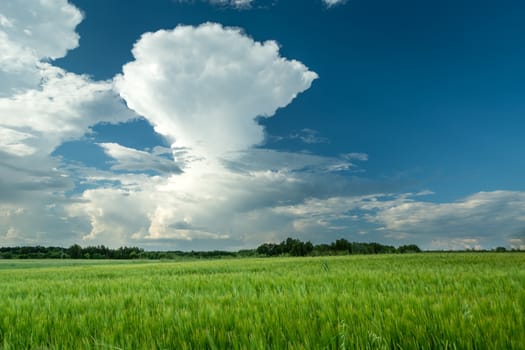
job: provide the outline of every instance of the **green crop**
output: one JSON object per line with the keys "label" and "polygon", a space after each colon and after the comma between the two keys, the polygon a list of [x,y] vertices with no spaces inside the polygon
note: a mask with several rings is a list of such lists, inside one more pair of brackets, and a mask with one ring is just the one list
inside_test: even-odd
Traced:
{"label": "green crop", "polygon": [[74,264],[57,261],[0,261],[0,349],[297,349],[525,349],[525,253],[479,253],[445,254],[423,254],[305,258],[240,259],[184,262],[78,262]]}

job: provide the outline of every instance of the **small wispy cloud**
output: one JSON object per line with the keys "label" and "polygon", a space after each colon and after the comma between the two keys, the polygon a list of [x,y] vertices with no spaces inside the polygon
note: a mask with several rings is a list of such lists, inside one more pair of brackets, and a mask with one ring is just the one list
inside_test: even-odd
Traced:
{"label": "small wispy cloud", "polygon": [[180,167],[172,160],[156,154],[125,147],[116,143],[101,143],[100,145],[104,150],[107,155],[115,159],[115,164],[110,168],[113,170],[136,171],[154,171],[160,173],[181,173]]}
{"label": "small wispy cloud", "polygon": [[[211,4],[221,6],[225,6],[234,8],[239,9],[246,9],[251,8],[252,4],[255,0],[201,0],[201,2],[208,2]],[[175,0],[175,2],[184,3],[192,3],[196,1],[194,0]]]}
{"label": "small wispy cloud", "polygon": [[323,0],[323,1],[328,8],[329,6],[329,8],[334,6],[341,5],[347,2],[347,0]]}
{"label": "small wispy cloud", "polygon": [[306,144],[315,144],[328,143],[330,142],[328,138],[321,136],[319,131],[313,129],[307,128],[303,128],[302,130],[296,131],[291,132],[288,136],[281,136],[269,135],[268,140],[275,142],[279,142],[289,140],[296,140],[302,142]]}
{"label": "small wispy cloud", "polygon": [[312,144],[327,143],[329,142],[328,138],[320,136],[320,134],[317,130],[306,128],[305,128],[296,133],[292,134],[289,138],[292,139],[297,139],[307,144]]}
{"label": "small wispy cloud", "polygon": [[364,153],[347,153],[342,155],[343,158],[348,160],[367,161],[369,160],[368,154]]}

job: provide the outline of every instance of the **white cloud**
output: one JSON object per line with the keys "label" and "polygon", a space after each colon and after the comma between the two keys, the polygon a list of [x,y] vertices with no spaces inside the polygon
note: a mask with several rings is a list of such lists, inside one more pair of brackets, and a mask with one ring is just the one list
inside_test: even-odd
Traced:
{"label": "white cloud", "polygon": [[[386,228],[395,230],[415,227],[425,231],[438,229],[441,230],[445,224],[448,232],[459,234],[472,231],[471,222],[475,221],[479,223],[475,230],[489,231],[497,229],[501,225],[507,226],[509,223],[525,225],[525,192],[495,191],[493,192],[480,192],[453,203],[444,203],[420,202],[403,199],[397,202],[390,202],[377,206],[382,210],[376,219],[385,224]],[[436,225],[428,225],[432,222]]]}
{"label": "white cloud", "polygon": [[172,159],[169,159],[147,152],[125,147],[115,143],[101,143],[100,145],[104,150],[106,154],[116,160],[116,164],[112,165],[112,170],[139,171],[155,171],[161,173],[179,173],[182,171]]}
{"label": "white cloud", "polygon": [[37,152],[44,155],[48,155],[59,145],[65,141],[79,138],[87,132],[90,126],[102,121],[111,122],[119,122],[135,117],[133,113],[127,110],[114,93],[110,82],[93,82],[87,77],[65,72],[61,69],[46,64],[45,71],[45,78],[40,88],[28,90],[9,97],[0,98],[0,129],[7,138],[0,140],[0,151],[27,155]]}
{"label": "white cloud", "polygon": [[[193,163],[189,171],[168,177],[134,177],[133,182],[127,177],[111,176],[106,179],[129,182],[109,188],[100,188],[84,192],[80,201],[71,206],[71,213],[79,217],[89,216],[91,229],[84,234],[93,242],[101,243],[112,239],[115,229],[131,244],[151,244],[163,241],[179,247],[184,242],[194,242],[190,249],[213,249],[219,244],[225,247],[252,247],[264,241],[282,239],[291,234],[318,240],[326,235],[325,230],[333,230],[332,219],[346,219],[337,211],[347,207],[342,202],[339,209],[325,203],[321,198],[361,191],[361,182],[349,183],[337,175],[323,172],[323,166],[331,161],[319,156],[277,152],[266,150],[253,150],[236,158],[235,164],[227,162],[225,167],[215,164],[210,168]],[[291,209],[302,204],[308,198],[318,198],[320,212],[314,216],[318,224],[326,223],[324,231],[316,230],[303,219],[304,226],[300,225],[302,217],[297,217],[290,211],[274,209],[288,205]],[[353,201],[359,203],[358,198],[349,198],[347,204]],[[128,210],[134,218],[129,220]],[[337,199],[327,200],[333,204]]]}
{"label": "white cloud", "polygon": [[82,238],[87,241],[102,237],[104,243],[117,246],[129,240],[130,235],[138,234],[148,226],[148,220],[144,213],[151,201],[144,201],[145,198],[136,198],[140,196],[147,196],[146,192],[131,192],[125,189],[104,188],[85,191],[82,196],[83,201],[71,204],[68,208],[68,215],[73,217],[78,216],[82,219],[87,217],[89,221],[90,231],[84,233]]}
{"label": "white cloud", "polygon": [[[0,175],[0,197],[2,203],[16,205],[25,209],[24,215],[6,218],[0,221],[0,241],[4,244],[69,244],[79,238],[85,229],[78,220],[69,220],[63,208],[75,199],[65,197],[64,193],[73,189],[78,179],[71,178],[68,170],[63,168],[59,160],[50,156],[54,149],[64,141],[80,137],[89,130],[89,126],[101,121],[115,121],[127,119],[134,115],[125,109],[111,91],[111,83],[93,83],[83,77],[69,75],[65,77],[54,77],[50,85],[46,85],[40,90],[30,90],[10,98],[0,98]],[[54,209],[46,207],[51,204],[58,205]],[[18,234],[15,240],[13,232]]]}
{"label": "white cloud", "polygon": [[345,227],[347,233],[354,234],[369,223],[366,230],[368,239],[395,244],[416,243],[427,249],[472,249],[491,248],[500,245],[518,248],[525,242],[525,235],[518,233],[525,232],[525,192],[496,191],[492,192],[480,192],[453,203],[439,203],[416,201],[420,194],[383,195],[379,194],[360,196],[336,196],[325,199],[319,198],[311,198],[302,203],[276,207],[272,209],[276,213],[288,216],[294,220],[294,227],[299,230],[316,231],[326,231],[332,228]]}
{"label": "white cloud", "polygon": [[[112,82],[95,82],[87,77],[69,73],[42,60],[52,59],[64,56],[69,49],[75,48],[78,44],[78,35],[75,31],[76,25],[83,19],[79,10],[64,0],[32,1],[11,0],[0,2],[0,152],[4,161],[0,164],[3,180],[7,184],[4,190],[8,189],[10,183],[22,184],[32,179],[35,184],[54,183],[63,183],[62,173],[53,170],[59,165],[50,156],[54,149],[65,141],[79,138],[87,132],[91,126],[101,121],[116,122],[132,118],[136,115],[128,110],[113,91]],[[43,181],[37,181],[38,174],[42,174]]]}
{"label": "white cloud", "polygon": [[437,203],[416,201],[406,197],[394,201],[374,202],[377,212],[369,217],[370,220],[381,225],[385,231],[400,232],[408,233],[411,238],[425,244],[428,248],[441,249],[460,249],[467,248],[474,249],[478,246],[489,248],[499,245],[507,245],[517,232],[522,232],[525,227],[525,192],[500,191],[480,192],[467,197],[456,202],[448,203]]}
{"label": "white cloud", "polygon": [[82,21],[83,17],[80,11],[73,5],[69,4],[67,0],[11,0],[0,3],[0,9],[2,28],[2,32],[6,34],[8,40],[17,46],[27,48],[39,59],[47,58],[54,59],[65,56],[68,50],[72,49],[78,46],[79,35],[75,31],[76,26]]}
{"label": "white cloud", "polygon": [[508,240],[508,243],[511,249],[514,249],[525,250],[525,233],[522,238],[512,238]]}
{"label": "white cloud", "polygon": [[233,153],[228,157],[221,158],[226,167],[234,171],[240,172],[263,171],[267,170],[288,172],[294,173],[299,172],[316,172],[321,173],[342,170],[338,168],[343,164],[348,165],[343,158],[329,157],[306,153],[299,153],[279,151],[264,149],[252,149],[242,152]]}
{"label": "white cloud", "polygon": [[24,210],[20,214],[3,217],[0,214],[0,245],[58,245],[67,246],[79,241],[81,237],[81,232],[86,229],[76,220],[71,220],[63,210],[62,203],[66,200],[62,197],[58,196],[54,197],[48,196],[45,198],[34,194],[31,201],[27,201],[22,204]]}
{"label": "white cloud", "polygon": [[58,159],[51,156],[54,149],[65,141],[77,139],[89,131],[89,127],[99,122],[117,122],[136,117],[134,113],[128,110],[114,92],[112,82],[94,82],[90,78],[70,73],[52,65],[50,61],[63,56],[78,45],[79,36],[74,29],[82,19],[82,12],[65,0],[11,0],[0,2],[0,194],[2,206],[21,208],[17,215],[0,215],[0,243],[5,244],[66,244],[75,240],[86,228],[82,221],[69,219],[63,207],[76,200],[65,196],[66,191],[72,190],[77,179],[73,179]]}
{"label": "white cloud", "polygon": [[22,132],[17,131],[6,127],[0,126],[0,149],[8,153],[19,156],[25,156],[33,154],[36,152],[36,149],[28,145],[24,142],[34,137],[34,136],[28,133]]}
{"label": "white cloud", "polygon": [[126,109],[112,90],[112,84],[107,82],[93,82],[85,77],[65,72],[59,68],[48,66],[46,70],[46,79],[41,87],[16,94],[11,97],[0,98],[0,156],[0,170],[2,177],[0,184],[0,197],[5,202],[16,201],[37,202],[55,198],[55,193],[70,190],[73,186],[73,181],[64,170],[60,170],[61,165],[58,159],[54,159],[51,155],[55,148],[65,141],[78,138],[89,131],[89,127],[101,121],[114,122],[126,120],[136,115]]}
{"label": "white cloud", "polygon": [[64,192],[73,189],[74,184],[73,180],[67,176],[67,173],[56,168],[60,164],[55,160],[34,155],[28,156],[13,156],[6,154],[0,159],[0,172],[2,176],[0,183],[0,244],[5,245],[58,245],[66,245],[78,240],[86,229],[78,220],[71,220],[64,210],[64,206],[71,203],[72,199],[65,197]]}
{"label": "white cloud", "polygon": [[24,89],[36,87],[42,77],[40,65],[43,60],[53,59],[64,57],[68,51],[78,46],[79,35],[74,31],[76,27],[82,20],[82,13],[75,7],[64,0],[42,1],[36,0],[11,0],[0,2],[0,97],[5,96]]}
{"label": "white cloud", "polygon": [[123,75],[116,78],[116,87],[131,108],[148,119],[154,126],[156,131],[175,143],[174,147],[190,148],[193,153],[203,157],[214,158],[233,151],[243,150],[263,142],[263,128],[254,119],[259,116],[271,117],[278,108],[286,106],[301,92],[307,89],[317,77],[316,73],[309,71],[301,62],[280,58],[278,44],[273,41],[255,42],[239,29],[223,27],[219,24],[207,23],[197,27],[179,26],[173,30],[144,34],[133,48],[134,61],[123,66]]}
{"label": "white cloud", "polygon": [[12,28],[13,26],[13,21],[1,14],[0,15],[0,27],[7,28]]}

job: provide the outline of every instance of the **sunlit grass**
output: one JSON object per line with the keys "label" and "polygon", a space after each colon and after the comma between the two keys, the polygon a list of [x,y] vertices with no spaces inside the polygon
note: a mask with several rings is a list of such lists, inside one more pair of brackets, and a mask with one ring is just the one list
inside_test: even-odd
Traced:
{"label": "sunlit grass", "polygon": [[139,263],[85,262],[73,264],[58,262],[43,267],[35,260],[32,265],[5,267],[6,262],[0,262],[0,349],[50,348],[55,349],[194,349],[198,348],[241,349],[251,348],[362,349],[392,348],[453,349],[525,349],[525,254],[433,254],[307,258],[241,259],[188,262],[153,262]]}

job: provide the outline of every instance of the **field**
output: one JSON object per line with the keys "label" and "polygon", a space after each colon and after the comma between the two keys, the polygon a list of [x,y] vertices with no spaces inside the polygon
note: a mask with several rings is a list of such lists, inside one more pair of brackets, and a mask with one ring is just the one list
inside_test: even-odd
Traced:
{"label": "field", "polygon": [[112,261],[0,261],[0,349],[292,349],[525,349],[525,253],[430,253],[424,254],[304,258],[239,259],[182,262]]}

